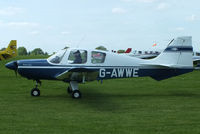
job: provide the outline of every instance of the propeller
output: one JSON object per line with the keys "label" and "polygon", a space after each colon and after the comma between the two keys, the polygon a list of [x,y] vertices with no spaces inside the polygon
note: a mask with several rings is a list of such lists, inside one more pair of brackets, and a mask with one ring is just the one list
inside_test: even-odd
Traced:
{"label": "propeller", "polygon": [[17,78],[18,70],[18,65],[16,60],[14,63],[15,67],[16,67],[14,71]]}
{"label": "propeller", "polygon": [[13,61],[8,63],[5,65],[8,69],[14,70],[17,77],[18,68],[18,64],[17,61]]}

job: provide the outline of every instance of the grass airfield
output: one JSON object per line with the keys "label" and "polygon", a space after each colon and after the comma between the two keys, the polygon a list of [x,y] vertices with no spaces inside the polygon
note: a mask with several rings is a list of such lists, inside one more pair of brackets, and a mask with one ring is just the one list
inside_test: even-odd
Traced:
{"label": "grass airfield", "polygon": [[[30,97],[30,91],[35,84],[32,80],[28,80],[19,76],[16,78],[14,71],[8,70],[4,66],[7,61],[0,61],[0,134],[7,134],[75,134],[196,134],[200,133],[200,71],[195,71],[191,73],[183,75],[166,80],[158,82],[148,77],[140,78],[124,79],[106,80],[101,83],[96,81],[80,85],[80,89],[82,93],[82,98],[77,100],[73,99],[67,93],[66,89],[69,85],[61,81],[43,81],[42,85],[39,89],[41,90],[41,97]],[[38,57],[18,57],[11,60],[29,58],[40,58]]]}

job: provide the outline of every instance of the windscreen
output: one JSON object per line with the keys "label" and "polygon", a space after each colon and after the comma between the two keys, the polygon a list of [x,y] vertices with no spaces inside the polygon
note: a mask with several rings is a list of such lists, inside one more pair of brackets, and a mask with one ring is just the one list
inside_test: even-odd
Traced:
{"label": "windscreen", "polygon": [[48,58],[48,61],[55,64],[59,64],[64,56],[67,50],[65,49],[63,50],[61,50],[55,54]]}

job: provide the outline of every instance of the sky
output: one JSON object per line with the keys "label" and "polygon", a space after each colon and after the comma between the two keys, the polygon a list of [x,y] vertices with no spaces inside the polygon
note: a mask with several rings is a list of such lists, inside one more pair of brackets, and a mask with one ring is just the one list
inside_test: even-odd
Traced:
{"label": "sky", "polygon": [[[25,46],[29,52],[35,48],[42,48],[45,52],[52,53],[64,48],[65,46],[83,48],[88,48],[92,49],[102,45],[110,50],[115,49],[113,50],[132,48],[138,50],[164,49],[170,40],[179,36],[193,36],[193,44],[194,50],[200,50],[200,7],[199,9],[200,1],[198,0],[0,0],[0,48],[6,47],[10,40],[18,40],[18,47]],[[157,47],[152,47],[153,43],[157,43]]]}

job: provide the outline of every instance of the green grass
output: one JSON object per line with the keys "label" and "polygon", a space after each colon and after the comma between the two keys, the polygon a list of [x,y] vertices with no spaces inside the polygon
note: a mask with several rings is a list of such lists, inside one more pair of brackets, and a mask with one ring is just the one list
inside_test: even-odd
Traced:
{"label": "green grass", "polygon": [[[0,134],[7,134],[75,134],[196,134],[200,133],[200,72],[197,71],[177,77],[159,82],[155,81],[150,78],[121,79],[109,80],[104,81],[102,85],[97,81],[79,85],[83,95],[82,99],[76,100],[72,99],[67,93],[66,89],[68,84],[58,81],[42,81],[41,93],[41,97],[30,97],[30,90],[34,87],[34,82],[21,77],[15,77],[14,72],[7,69],[3,66],[7,61],[2,61],[0,64]],[[17,59],[30,58],[40,58],[38,57],[17,57]]]}

